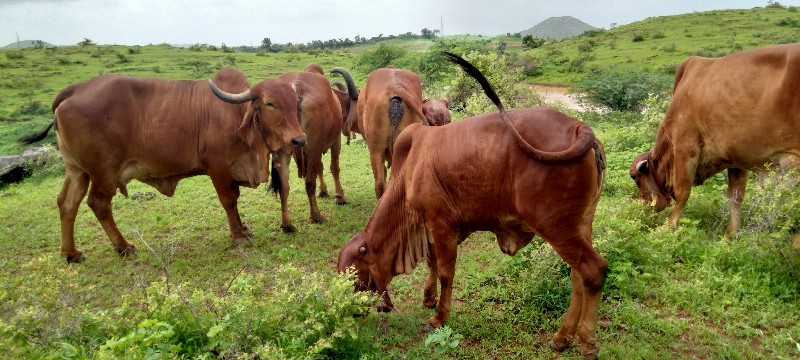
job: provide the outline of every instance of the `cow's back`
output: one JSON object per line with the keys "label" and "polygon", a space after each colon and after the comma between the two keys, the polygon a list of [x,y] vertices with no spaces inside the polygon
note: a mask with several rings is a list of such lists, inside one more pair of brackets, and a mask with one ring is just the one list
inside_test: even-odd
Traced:
{"label": "cow's back", "polygon": [[[231,149],[215,149],[235,141],[237,126],[241,119],[241,106],[224,104],[214,97],[205,81],[167,80],[110,75],[103,75],[68,89],[72,93],[56,105],[59,147],[66,162],[74,164],[91,174],[102,173],[106,176],[119,176],[122,184],[134,178],[141,179],[166,178],[204,172],[202,154],[210,148],[214,151],[227,151]],[[247,88],[246,80],[236,71],[222,70],[215,79],[225,91],[237,92]],[[216,139],[209,143],[212,133]]]}
{"label": "cow's back", "polygon": [[701,162],[709,162],[708,176],[726,163],[745,168],[762,166],[774,153],[791,149],[800,149],[800,57],[800,44],[770,46],[750,51],[740,52],[716,59],[697,57],[690,57],[681,64],[676,75],[673,97],[653,151],[658,151],[665,146],[687,147],[682,144],[673,144],[672,141],[692,141],[703,146]]}
{"label": "cow's back", "polygon": [[[520,217],[535,218],[532,214],[539,211],[558,209],[564,214],[576,213],[575,219],[581,219],[588,206],[595,200],[598,192],[598,174],[594,154],[590,151],[572,161],[552,163],[539,161],[527,155],[520,149],[502,120],[499,113],[495,112],[456,122],[444,127],[409,126],[398,138],[392,184],[396,175],[401,176],[410,204],[431,214],[450,214],[465,222],[477,224],[491,224],[499,219]],[[513,110],[512,121],[525,140],[538,149],[548,151],[562,151],[575,143],[580,122],[549,108]],[[451,209],[458,209],[454,215]]]}

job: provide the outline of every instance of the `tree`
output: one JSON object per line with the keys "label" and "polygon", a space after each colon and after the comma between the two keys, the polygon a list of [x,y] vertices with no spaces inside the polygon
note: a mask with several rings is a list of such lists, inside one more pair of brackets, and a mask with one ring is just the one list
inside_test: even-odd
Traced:
{"label": "tree", "polygon": [[421,34],[422,38],[429,39],[434,39],[436,36],[436,32],[427,28],[423,28],[421,31]]}
{"label": "tree", "polygon": [[82,46],[91,46],[96,44],[91,40],[88,38],[83,38],[85,39],[77,44],[77,45]]}
{"label": "tree", "polygon": [[266,37],[262,40],[261,44],[261,48],[265,49],[269,49],[272,45],[270,38]]}
{"label": "tree", "polygon": [[545,40],[534,36],[529,34],[530,35],[526,35],[522,38],[522,42],[525,47],[529,49],[532,49],[540,47],[544,44]]}

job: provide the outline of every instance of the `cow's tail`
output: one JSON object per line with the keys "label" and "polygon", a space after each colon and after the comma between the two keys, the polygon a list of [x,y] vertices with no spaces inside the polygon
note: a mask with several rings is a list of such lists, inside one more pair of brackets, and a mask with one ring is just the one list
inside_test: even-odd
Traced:
{"label": "cow's tail", "polygon": [[272,191],[276,195],[281,192],[282,186],[282,181],[278,167],[276,165],[276,155],[274,153],[271,157],[271,166],[270,185],[268,190]]}
{"label": "cow's tail", "polygon": [[404,115],[404,105],[403,100],[400,96],[395,96],[390,99],[390,103],[388,111],[388,115],[393,128],[396,128],[402,119]]}
{"label": "cow's tail", "polygon": [[595,139],[594,143],[592,147],[594,151],[595,155],[595,162],[596,168],[598,175],[598,197],[603,184],[604,180],[606,165],[606,160],[605,155],[602,144],[599,140]]}
{"label": "cow's tail", "polygon": [[22,137],[18,139],[18,142],[25,144],[31,144],[35,142],[39,141],[45,138],[49,132],[51,128],[55,127],[57,122],[56,120],[56,116],[54,115],[53,119],[48,126],[44,129],[40,131]]}
{"label": "cow's tail", "polygon": [[506,111],[494,89],[482,73],[471,64],[459,56],[455,54],[447,52],[442,52],[443,56],[449,61],[460,66],[466,73],[478,81],[487,96],[495,105],[498,109],[507,128],[509,128],[512,135],[520,148],[528,155],[544,162],[569,161],[579,157],[586,153],[593,145],[595,141],[595,137],[591,128],[583,124],[580,124],[577,131],[577,140],[567,149],[562,151],[554,152],[543,151],[535,148],[523,138],[511,121],[510,114]]}
{"label": "cow's tail", "polygon": [[58,93],[51,106],[51,110],[54,114],[53,119],[49,125],[43,130],[19,138],[18,141],[23,144],[31,144],[40,141],[46,137],[51,128],[57,130],[57,117],[55,112],[61,102],[73,95],[76,89],[79,84],[74,84],[65,88]]}

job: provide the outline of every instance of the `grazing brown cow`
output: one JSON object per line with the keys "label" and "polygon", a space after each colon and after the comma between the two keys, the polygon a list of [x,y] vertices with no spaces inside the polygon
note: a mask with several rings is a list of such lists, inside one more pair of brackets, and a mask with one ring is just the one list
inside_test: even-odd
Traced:
{"label": "grazing brown cow", "polygon": [[797,99],[800,91],[800,78],[796,75],[800,68],[800,44],[770,46],[732,54],[716,59],[693,56],[682,62],[676,72],[672,99],[664,120],[660,126],[652,150],[638,155],[631,164],[630,175],[637,185],[640,199],[651,203],[657,212],[669,205],[670,198],[675,199],[675,205],[668,222],[674,228],[683,212],[692,188],[722,170],[728,169],[728,196],[730,208],[730,218],[726,233],[727,237],[740,228],[740,208],[746,186],[748,170],[762,171],[767,163],[782,169],[800,168],[800,103]]}
{"label": "grazing brown cow", "polygon": [[[276,80],[292,85],[301,100],[298,105],[300,125],[307,138],[306,146],[294,150],[294,155],[298,170],[298,176],[305,179],[305,187],[310,207],[310,219],[317,224],[325,220],[320,211],[316,199],[316,179],[320,181],[320,197],[328,197],[328,190],[323,178],[323,170],[322,155],[330,149],[331,155],[330,170],[333,176],[335,188],[335,202],[340,205],[347,203],[339,177],[340,170],[339,159],[341,148],[341,111],[339,103],[325,76],[315,72],[295,72],[279,75]],[[287,204],[288,192],[288,163],[293,151],[287,147],[278,157],[278,167],[283,184],[279,187],[282,206],[282,229],[287,232],[295,231],[295,227],[291,223]]]}
{"label": "grazing brown cow", "polygon": [[[74,221],[81,201],[88,191],[88,203],[119,254],[134,252],[135,246],[124,239],[113,220],[111,201],[117,190],[127,197],[126,184],[133,179],[149,184],[165,195],[172,196],[180,179],[208,173],[226,212],[233,244],[249,244],[252,234],[241,221],[238,211],[239,186],[255,187],[267,179],[267,154],[288,146],[303,146],[307,140],[297,123],[297,96],[290,86],[274,80],[265,80],[250,88],[241,72],[226,67],[208,81],[178,81],[105,75],[66,88],[59,93],[53,103],[54,120],[46,129],[25,139],[28,143],[43,139],[51,127],[56,127],[58,144],[66,169],[64,183],[58,198],[61,222],[61,252],[69,262],[82,262],[84,257],[74,244]],[[240,105],[224,104],[215,96],[215,92],[226,101]],[[221,90],[216,86],[238,93],[234,95]]]}
{"label": "grazing brown cow", "polygon": [[450,98],[449,95],[447,97],[439,100],[431,99],[423,99],[422,110],[429,126],[440,126],[448,124],[451,122],[451,115],[449,109]]}
{"label": "grazing brown cow", "polygon": [[343,125],[342,132],[346,139],[348,145],[354,137],[353,133],[357,133],[363,136],[363,132],[359,126],[358,121],[357,105],[358,103],[359,91],[351,75],[344,69],[340,67],[336,67],[331,70],[332,73],[337,73],[343,76],[347,85],[346,87],[336,81],[331,84],[337,86],[337,89],[334,91],[339,99],[341,105],[343,118]]}
{"label": "grazing brown cow", "polygon": [[409,125],[415,123],[426,124],[427,122],[422,112],[422,97],[421,82],[419,76],[411,71],[390,67],[378,69],[370,73],[358,100],[357,107],[357,116],[358,126],[362,130],[370,155],[370,162],[373,171],[376,197],[379,199],[384,193],[386,186],[387,163],[391,168],[393,146],[398,135]]}
{"label": "grazing brown cow", "polygon": [[507,113],[489,84],[475,68],[454,55],[449,55],[480,82],[500,111],[473,117],[440,127],[411,124],[397,138],[391,182],[363,231],[351,238],[340,250],[337,269],[341,272],[354,265],[358,278],[356,290],[375,290],[384,297],[379,311],[390,311],[393,307],[387,288],[393,276],[411,271],[416,264],[427,259],[429,273],[425,284],[423,304],[432,309],[436,304],[436,284],[441,282],[441,293],[436,313],[428,322],[425,329],[440,327],[449,317],[458,244],[474,231],[493,231],[503,253],[514,255],[537,235],[541,236],[571,268],[572,296],[561,327],[549,345],[558,351],[569,346],[575,335],[579,337],[583,355],[593,357],[599,352],[595,331],[600,290],[603,284],[606,262],[592,246],[592,223],[604,177],[604,157],[601,146],[588,126],[555,110],[547,108],[519,109]]}

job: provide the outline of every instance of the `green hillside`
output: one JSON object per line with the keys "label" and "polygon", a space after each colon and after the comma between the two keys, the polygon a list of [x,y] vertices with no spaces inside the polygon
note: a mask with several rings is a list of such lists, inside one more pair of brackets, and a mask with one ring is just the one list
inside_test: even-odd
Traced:
{"label": "green hillside", "polygon": [[525,54],[535,57],[542,71],[541,75],[530,79],[534,82],[570,84],[580,80],[585,74],[616,66],[635,67],[672,74],[679,63],[688,56],[695,55],[718,57],[733,52],[771,44],[790,43],[800,41],[800,12],[795,8],[767,7],[744,10],[723,10],[650,18],[609,30],[600,30],[587,33],[579,37],[556,42],[549,42],[540,48],[527,50]]}

